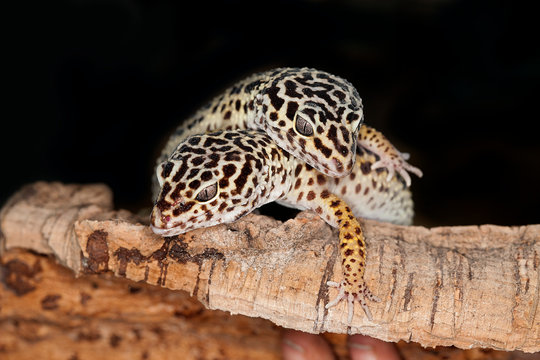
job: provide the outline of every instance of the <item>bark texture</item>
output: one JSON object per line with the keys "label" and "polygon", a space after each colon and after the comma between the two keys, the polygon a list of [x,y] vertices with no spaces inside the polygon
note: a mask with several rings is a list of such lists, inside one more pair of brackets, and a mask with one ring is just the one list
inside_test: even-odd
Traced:
{"label": "bark texture", "polygon": [[[431,228],[399,226],[371,221],[363,222],[368,245],[367,284],[383,302],[369,304],[375,320],[369,322],[360,307],[356,306],[352,327],[347,328],[346,303],[326,311],[324,305],[337,294],[325,286],[328,280],[341,281],[336,232],[313,214],[305,212],[283,223],[264,216],[249,215],[237,222],[194,231],[177,237],[163,239],[153,234],[141,218],[124,211],[113,211],[111,191],[103,185],[65,185],[57,183],[36,183],[25,187],[7,202],[0,213],[3,250],[9,250],[2,256],[4,286],[0,291],[0,326],[13,337],[2,337],[0,348],[11,349],[22,334],[32,337],[48,336],[60,340],[96,338],[92,334],[94,324],[100,335],[88,347],[103,343],[113,348],[142,349],[128,344],[154,337],[173,347],[180,346],[171,333],[195,334],[184,343],[192,350],[211,343],[203,340],[212,330],[197,322],[184,325],[177,319],[187,319],[183,307],[193,307],[189,314],[208,314],[181,293],[149,286],[144,283],[174,290],[184,290],[198,299],[208,308],[267,319],[281,326],[314,333],[361,333],[389,341],[414,341],[424,346],[453,345],[462,348],[480,347],[503,350],[540,351],[540,319],[538,305],[540,281],[540,225],[516,227],[482,226]],[[238,344],[245,352],[240,357],[255,358],[277,344],[269,323],[244,317],[229,317],[220,312],[210,312],[218,323],[222,317],[256,324],[253,328],[261,333],[256,347]],[[44,258],[14,249],[25,248],[41,254],[48,254],[83,278],[75,280],[64,268],[57,265],[53,273],[63,274],[61,281],[51,279],[47,284]],[[162,324],[159,331],[144,326],[138,332],[133,330],[146,321]],[[85,321],[89,335],[81,334],[76,322]],[[28,329],[15,328],[15,317]],[[58,323],[73,329],[73,333],[60,329]],[[122,297],[116,288],[127,288]],[[230,350],[218,347],[215,354]],[[227,352],[223,357],[236,357]],[[46,348],[41,351],[61,351]],[[144,357],[140,350],[137,357]]]}

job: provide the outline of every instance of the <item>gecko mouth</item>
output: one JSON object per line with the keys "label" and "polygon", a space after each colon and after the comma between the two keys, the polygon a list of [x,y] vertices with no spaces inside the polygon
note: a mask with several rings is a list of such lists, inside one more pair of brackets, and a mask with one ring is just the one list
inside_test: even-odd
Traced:
{"label": "gecko mouth", "polygon": [[204,213],[190,219],[191,226],[181,226],[187,223],[186,221],[180,221],[164,223],[162,227],[154,225],[152,219],[150,226],[153,232],[158,235],[166,237],[169,237],[182,234],[192,230],[198,229],[203,226],[197,226],[198,223],[201,223],[199,219],[206,217],[208,213],[212,213],[214,209],[213,208],[208,210]]}
{"label": "gecko mouth", "polygon": [[161,236],[168,237],[176,235],[178,235],[183,232],[181,228],[175,227],[165,229],[154,226],[155,225],[150,225],[151,228],[154,233]]}

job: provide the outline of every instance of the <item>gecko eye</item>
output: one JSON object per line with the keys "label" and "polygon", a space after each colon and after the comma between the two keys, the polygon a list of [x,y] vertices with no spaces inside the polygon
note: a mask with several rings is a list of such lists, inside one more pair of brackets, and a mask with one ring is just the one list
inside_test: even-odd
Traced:
{"label": "gecko eye", "polygon": [[313,129],[311,124],[307,121],[303,115],[297,112],[296,114],[295,121],[295,128],[297,132],[301,135],[308,137],[313,135]]}
{"label": "gecko eye", "polygon": [[208,186],[203,189],[197,194],[196,199],[197,201],[202,202],[206,202],[212,200],[217,194],[217,183]]}

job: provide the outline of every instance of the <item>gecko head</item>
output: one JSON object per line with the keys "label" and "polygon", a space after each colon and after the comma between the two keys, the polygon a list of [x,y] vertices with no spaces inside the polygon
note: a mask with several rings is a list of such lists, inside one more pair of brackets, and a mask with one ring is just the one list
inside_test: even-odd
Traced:
{"label": "gecko head", "polygon": [[245,215],[257,207],[260,194],[259,187],[262,182],[263,159],[258,158],[255,151],[251,152],[246,149],[252,139],[241,132],[219,132],[210,134],[192,136],[178,146],[169,159],[156,167],[156,174],[161,188],[151,215],[151,228],[157,234],[168,236],[177,235],[195,229],[234,221]]}
{"label": "gecko head", "polygon": [[354,87],[348,81],[328,73],[312,69],[304,68],[300,69],[286,69],[264,88],[257,99],[259,113],[256,115],[259,123],[279,146],[323,173],[335,177],[343,177],[351,172],[355,161],[357,134],[364,117],[362,101]]}

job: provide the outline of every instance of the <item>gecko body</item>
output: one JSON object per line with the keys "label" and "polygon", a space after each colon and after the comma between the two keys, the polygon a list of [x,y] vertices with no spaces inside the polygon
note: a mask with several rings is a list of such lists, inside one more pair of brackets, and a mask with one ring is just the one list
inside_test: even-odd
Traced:
{"label": "gecko body", "polygon": [[329,284],[338,287],[340,292],[337,298],[327,305],[332,306],[345,299],[349,304],[349,323],[352,318],[352,302],[359,301],[370,320],[371,315],[365,299],[378,300],[369,290],[363,279],[366,256],[366,247],[361,227],[356,217],[364,217],[401,224],[410,224],[413,216],[413,202],[405,179],[397,173],[392,173],[384,167],[373,167],[381,159],[369,151],[363,150],[355,154],[355,164],[349,175],[341,178],[328,177],[280,148],[267,133],[259,130],[243,130],[239,131],[223,131],[192,136],[180,143],[170,157],[156,168],[161,189],[151,215],[151,225],[154,232],[166,236],[172,236],[195,229],[234,221],[268,202],[275,201],[295,208],[312,210],[330,225],[339,229],[339,246],[342,259],[343,281]]}

